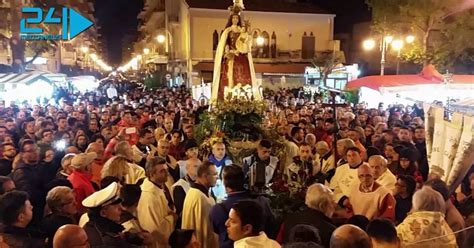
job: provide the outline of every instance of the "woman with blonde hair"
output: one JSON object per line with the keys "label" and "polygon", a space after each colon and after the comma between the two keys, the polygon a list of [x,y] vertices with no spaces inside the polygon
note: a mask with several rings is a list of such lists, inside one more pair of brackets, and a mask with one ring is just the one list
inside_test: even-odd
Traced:
{"label": "woman with blonde hair", "polygon": [[121,156],[116,156],[111,158],[105,163],[101,173],[101,178],[103,179],[109,176],[118,178],[120,179],[122,183],[126,183],[126,178],[129,172],[129,167],[127,159]]}

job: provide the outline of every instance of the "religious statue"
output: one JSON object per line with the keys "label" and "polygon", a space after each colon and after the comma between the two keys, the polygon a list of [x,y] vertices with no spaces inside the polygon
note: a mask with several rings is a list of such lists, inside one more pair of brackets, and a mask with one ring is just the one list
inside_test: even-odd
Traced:
{"label": "religious statue", "polygon": [[261,96],[259,88],[256,83],[254,66],[251,53],[252,39],[249,28],[249,22],[242,22],[241,12],[244,9],[243,0],[234,0],[234,5],[228,8],[231,12],[226,26],[220,38],[216,52],[214,64],[214,73],[213,77],[211,101],[217,102],[219,100],[227,99],[229,96],[225,94],[234,92],[234,87],[244,87],[248,85],[251,87],[251,92],[253,96],[251,100],[260,100]]}

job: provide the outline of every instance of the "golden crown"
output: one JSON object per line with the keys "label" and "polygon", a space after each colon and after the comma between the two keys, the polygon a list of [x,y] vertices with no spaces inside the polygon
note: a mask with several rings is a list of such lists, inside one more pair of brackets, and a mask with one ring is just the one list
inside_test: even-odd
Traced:
{"label": "golden crown", "polygon": [[231,13],[232,15],[235,14],[240,15],[240,14],[245,8],[243,2],[243,0],[233,0],[234,4],[233,5],[228,7],[228,9]]}

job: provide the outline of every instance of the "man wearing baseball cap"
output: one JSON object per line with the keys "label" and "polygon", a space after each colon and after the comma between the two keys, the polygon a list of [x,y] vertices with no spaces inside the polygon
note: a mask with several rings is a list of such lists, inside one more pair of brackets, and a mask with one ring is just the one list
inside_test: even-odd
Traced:
{"label": "man wearing baseball cap", "polygon": [[94,152],[89,153],[85,153],[77,154],[71,161],[70,167],[74,170],[68,177],[69,182],[70,181],[73,186],[74,191],[76,199],[77,206],[79,213],[83,213],[86,211],[81,203],[84,199],[89,196],[95,192],[95,190],[91,182],[92,176],[90,172],[90,165],[98,155]]}

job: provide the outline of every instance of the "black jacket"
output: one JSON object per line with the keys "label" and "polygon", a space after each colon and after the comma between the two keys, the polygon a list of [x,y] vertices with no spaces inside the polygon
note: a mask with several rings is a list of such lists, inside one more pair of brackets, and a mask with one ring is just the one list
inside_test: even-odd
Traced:
{"label": "black jacket", "polygon": [[48,239],[47,242],[47,247],[52,247],[52,246],[54,235],[59,228],[64,225],[69,224],[77,224],[75,220],[71,217],[66,216],[57,214],[49,214],[43,218],[41,226],[41,230],[46,234]]}
{"label": "black jacket", "polygon": [[5,159],[6,158],[1,158],[0,161],[0,176],[8,176],[12,171],[12,165],[13,161]]}
{"label": "black jacket", "polygon": [[318,229],[321,240],[324,247],[329,247],[331,236],[336,227],[329,218],[319,211],[307,208],[301,212],[292,213],[286,217],[282,226],[284,233],[283,239],[284,243],[288,243],[290,233],[293,227],[299,224],[305,224],[310,225]]}
{"label": "black jacket", "polygon": [[11,248],[41,248],[45,247],[45,241],[44,236],[42,233],[28,229],[11,226],[5,226],[1,235],[2,235],[4,242]]}
{"label": "black jacket", "polygon": [[122,232],[125,228],[121,225],[103,217],[94,215],[89,213],[88,215],[90,219],[88,223],[84,227],[84,229],[87,234],[89,242],[91,248],[98,247],[96,248],[109,247],[117,247],[122,248],[131,247],[132,245],[125,240],[122,235]]}
{"label": "black jacket", "polygon": [[11,177],[15,184],[17,190],[26,191],[29,195],[30,201],[33,206],[33,219],[30,225],[36,226],[40,224],[42,218],[44,213],[45,199],[44,184],[41,175],[40,169],[38,165],[28,165],[22,162],[20,162],[16,168],[12,171]]}

